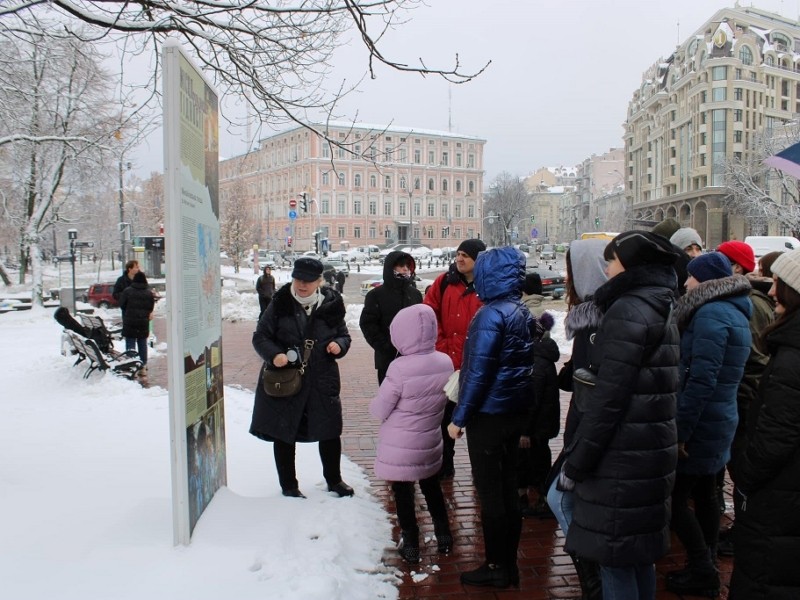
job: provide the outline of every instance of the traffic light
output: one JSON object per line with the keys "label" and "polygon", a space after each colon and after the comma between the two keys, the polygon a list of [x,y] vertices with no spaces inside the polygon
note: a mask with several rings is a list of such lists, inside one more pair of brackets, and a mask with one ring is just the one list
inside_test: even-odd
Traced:
{"label": "traffic light", "polygon": [[305,192],[300,194],[300,198],[299,205],[301,209],[304,213],[308,211],[308,207],[307,192],[306,194]]}
{"label": "traffic light", "polygon": [[600,223],[600,219],[599,217],[595,217],[595,226],[598,227],[599,227]]}
{"label": "traffic light", "polygon": [[531,224],[534,224],[535,222],[535,216],[533,215],[531,215],[530,220]]}
{"label": "traffic light", "polygon": [[291,248],[292,246],[292,236],[287,236],[287,247]]}

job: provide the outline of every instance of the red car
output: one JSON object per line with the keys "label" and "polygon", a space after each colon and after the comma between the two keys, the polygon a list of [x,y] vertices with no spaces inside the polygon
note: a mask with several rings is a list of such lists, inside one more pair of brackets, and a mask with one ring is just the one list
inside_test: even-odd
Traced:
{"label": "red car", "polygon": [[87,296],[88,303],[96,307],[102,308],[117,307],[118,305],[117,300],[113,298],[112,294],[115,284],[113,283],[98,283],[90,285]]}

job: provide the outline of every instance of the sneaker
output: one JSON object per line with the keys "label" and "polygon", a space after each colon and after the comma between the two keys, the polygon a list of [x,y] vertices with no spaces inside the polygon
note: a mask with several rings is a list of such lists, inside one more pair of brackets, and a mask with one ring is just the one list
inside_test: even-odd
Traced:
{"label": "sneaker", "polygon": [[334,485],[328,485],[328,491],[336,493],[340,497],[349,497],[354,496],[354,492],[353,488],[348,485],[345,482],[341,481]]}
{"label": "sneaker", "polygon": [[286,497],[303,498],[307,498],[297,487],[292,489],[286,489],[282,490],[282,495]]}
{"label": "sneaker", "polygon": [[461,583],[465,585],[484,586],[489,586],[499,588],[507,588],[510,584],[510,579],[509,574],[504,567],[497,565],[486,563],[474,570],[462,573],[460,576]]}

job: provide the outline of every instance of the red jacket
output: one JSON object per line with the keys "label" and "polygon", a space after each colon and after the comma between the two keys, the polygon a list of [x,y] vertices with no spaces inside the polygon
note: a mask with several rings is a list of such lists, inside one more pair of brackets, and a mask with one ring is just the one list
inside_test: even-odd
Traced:
{"label": "red jacket", "polygon": [[[473,285],[467,285],[463,278],[454,269],[446,273],[441,274],[430,287],[424,298],[424,303],[432,307],[436,314],[438,326],[438,334],[435,349],[446,354],[451,358],[455,369],[460,369],[461,365],[463,349],[470,322],[482,304],[475,291]],[[442,293],[442,280],[447,277],[449,282]]]}

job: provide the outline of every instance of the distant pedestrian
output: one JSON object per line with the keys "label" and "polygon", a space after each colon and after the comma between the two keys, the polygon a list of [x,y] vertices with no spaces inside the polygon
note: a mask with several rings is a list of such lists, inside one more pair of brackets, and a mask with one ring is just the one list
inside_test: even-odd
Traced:
{"label": "distant pedestrian", "polygon": [[[139,272],[140,268],[137,260],[129,260],[126,264],[124,273],[116,280],[112,293],[112,297],[119,303],[123,291],[132,284],[135,274]],[[124,318],[124,310],[123,308],[122,313]]]}
{"label": "distant pedestrian", "polygon": [[343,294],[344,287],[346,282],[346,273],[342,270],[338,270],[335,275],[337,287],[337,291],[341,294]]}
{"label": "distant pedestrian", "polygon": [[258,297],[260,309],[259,319],[271,301],[276,289],[276,281],[271,272],[271,267],[268,265],[264,265],[262,275],[258,277],[256,284],[256,290]]}
{"label": "distant pedestrian", "polygon": [[418,482],[433,521],[439,552],[445,554],[451,551],[453,541],[448,521],[447,509],[438,477],[442,459],[442,444],[440,425],[445,406],[448,402],[443,389],[454,368],[448,356],[435,350],[437,326],[434,311],[425,304],[418,304],[399,310],[389,326],[391,342],[400,354],[391,364],[370,407],[371,414],[381,420],[378,438],[375,466],[375,475],[391,482],[401,534],[400,554],[408,563],[420,562],[419,531],[415,511],[415,482]]}
{"label": "distant pedestrian", "polygon": [[421,292],[414,286],[413,280],[416,266],[414,258],[410,254],[400,251],[393,251],[384,259],[383,284],[370,290],[365,297],[359,323],[365,339],[374,351],[374,361],[379,385],[383,382],[389,365],[398,355],[398,351],[391,342],[390,325],[400,310],[412,305],[421,303],[423,299]]}
{"label": "distant pedestrian", "polygon": [[120,296],[119,305],[122,311],[123,317],[122,335],[125,339],[126,350],[137,350],[139,357],[144,367],[139,374],[146,375],[146,367],[148,360],[148,338],[150,334],[150,324],[155,303],[154,297],[144,273],[137,270],[130,285],[124,289]]}

